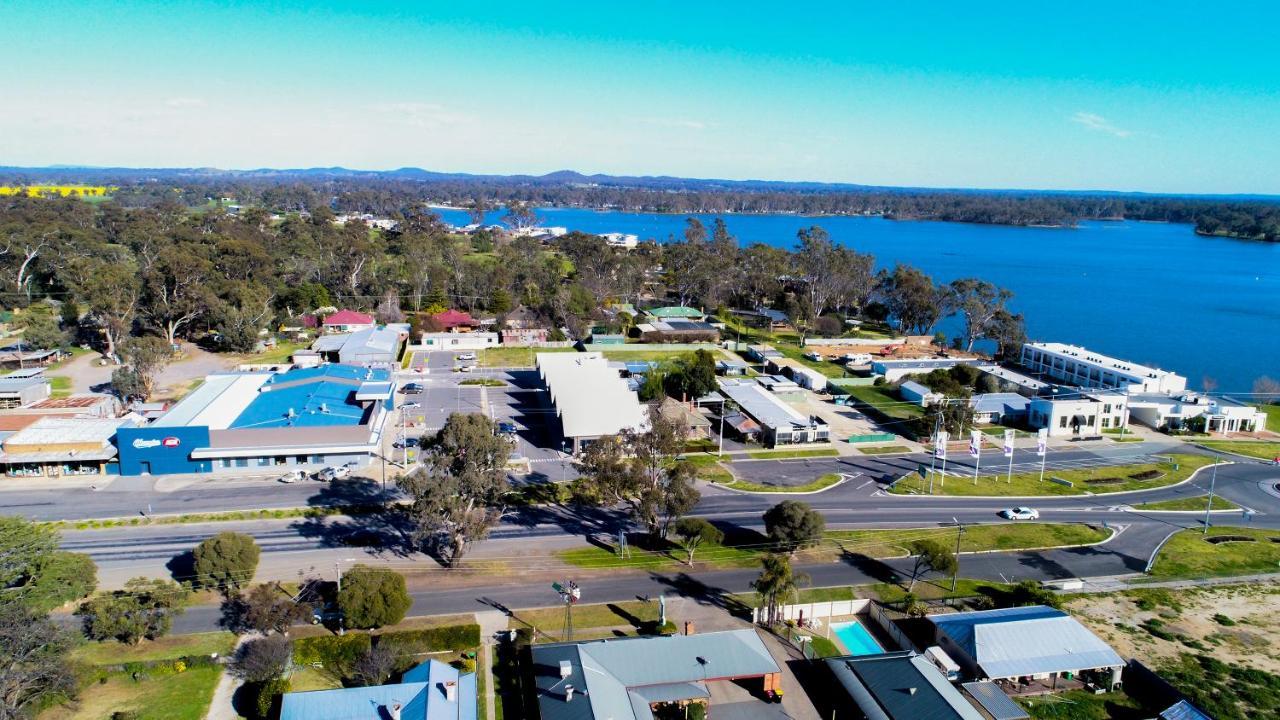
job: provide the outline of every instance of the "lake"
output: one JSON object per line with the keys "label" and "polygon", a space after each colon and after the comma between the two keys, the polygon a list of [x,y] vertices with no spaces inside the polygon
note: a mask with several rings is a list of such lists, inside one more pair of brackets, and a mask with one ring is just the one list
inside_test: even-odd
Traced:
{"label": "lake", "polygon": [[[725,215],[724,220],[741,245],[757,242],[791,248],[798,229],[819,224],[834,240],[874,255],[880,268],[900,262],[916,265],[940,281],[977,276],[1015,292],[1011,307],[1026,316],[1028,333],[1033,339],[1078,344],[1110,355],[1179,372],[1198,388],[1205,376],[1213,378],[1221,391],[1248,393],[1257,377],[1265,375],[1280,379],[1280,244],[1200,237],[1188,225],[1132,222],[1086,222],[1075,228],[1032,228],[935,222],[907,222],[861,217],[807,217],[792,215]],[[621,232],[664,241],[681,235],[686,216],[545,208],[538,211],[541,224],[592,233]],[[469,222],[464,211],[442,210],[445,221],[459,226]],[[959,334],[959,323],[953,318],[939,327],[950,336]],[[716,216],[697,215],[709,227]],[[486,221],[498,223],[502,212],[494,212]]]}

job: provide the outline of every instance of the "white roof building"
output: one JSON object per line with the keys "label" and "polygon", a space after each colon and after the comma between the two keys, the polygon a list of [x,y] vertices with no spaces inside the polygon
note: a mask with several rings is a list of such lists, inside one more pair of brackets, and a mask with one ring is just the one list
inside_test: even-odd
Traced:
{"label": "white roof building", "polygon": [[1033,371],[1064,383],[1087,388],[1103,388],[1134,392],[1179,392],[1186,389],[1187,378],[1172,372],[1103,355],[1079,346],[1060,343],[1037,343],[1023,344],[1020,364]]}
{"label": "white roof building", "polygon": [[548,389],[556,414],[560,418],[563,436],[572,442],[575,452],[581,448],[582,441],[617,434],[625,429],[643,429],[647,424],[647,415],[635,392],[631,391],[616,369],[611,368],[600,352],[582,353],[538,353],[536,359],[539,374]]}

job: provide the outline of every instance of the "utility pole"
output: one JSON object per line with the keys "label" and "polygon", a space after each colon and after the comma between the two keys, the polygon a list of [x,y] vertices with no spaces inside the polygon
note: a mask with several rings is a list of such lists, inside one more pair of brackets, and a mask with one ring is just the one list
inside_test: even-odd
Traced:
{"label": "utility pole", "polygon": [[936,466],[937,456],[938,455],[936,446],[938,441],[941,421],[941,415],[935,415],[935,430],[934,435],[935,449],[931,456],[931,461],[929,475],[929,494],[933,495],[933,483]]}
{"label": "utility pole", "polygon": [[1216,472],[1218,464],[1220,460],[1220,455],[1215,452],[1215,461],[1211,475],[1211,482],[1208,499],[1208,504],[1205,513],[1203,534],[1207,535],[1210,525],[1210,519],[1216,483]]}
{"label": "utility pole", "polygon": [[957,526],[957,531],[955,557],[956,562],[951,585],[951,592],[955,592],[957,585],[959,566],[960,551],[961,545],[961,537],[964,531],[964,527],[957,518],[953,516],[953,521]]}

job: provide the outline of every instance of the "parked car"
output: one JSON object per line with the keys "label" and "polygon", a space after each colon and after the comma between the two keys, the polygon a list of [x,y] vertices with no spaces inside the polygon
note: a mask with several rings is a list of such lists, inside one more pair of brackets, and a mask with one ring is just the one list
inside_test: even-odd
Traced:
{"label": "parked car", "polygon": [[288,471],[278,478],[277,477],[278,482],[285,483],[291,483],[305,479],[308,475],[302,470],[296,469]]}
{"label": "parked car", "polygon": [[825,358],[821,354],[815,351],[810,351],[803,354],[803,358],[814,361],[821,361]]}
{"label": "parked car", "polygon": [[856,365],[862,365],[872,363],[872,357],[870,354],[862,353],[847,353],[840,358],[845,364]]}
{"label": "parked car", "polygon": [[424,392],[424,387],[418,383],[407,383],[400,388],[400,391],[405,394],[420,394]]}
{"label": "parked car", "polygon": [[1038,510],[1023,506],[1002,510],[999,516],[1012,520],[1037,520],[1040,516]]}
{"label": "parked car", "polygon": [[313,609],[311,621],[313,625],[326,624],[335,624],[340,623],[343,619],[343,614],[334,603],[328,603],[324,605]]}
{"label": "parked car", "polygon": [[499,434],[512,435],[518,434],[516,425],[510,422],[499,422],[497,425]]}
{"label": "parked car", "polygon": [[457,368],[458,372],[469,373],[473,371],[474,367],[470,365],[462,365]]}
{"label": "parked car", "polygon": [[462,361],[473,361],[477,359],[476,353],[472,352],[466,352],[456,356],[456,359]]}
{"label": "parked car", "polygon": [[393,448],[397,449],[414,448],[418,447],[420,444],[420,439],[416,437],[410,437],[406,438],[402,437],[396,439],[393,443]]}
{"label": "parked car", "polygon": [[402,404],[401,408],[405,410],[412,410],[421,409],[422,405],[418,402],[408,402]]}
{"label": "parked car", "polygon": [[331,481],[345,479],[351,475],[352,469],[350,465],[341,465],[337,466],[328,467],[322,470],[319,475],[320,480]]}

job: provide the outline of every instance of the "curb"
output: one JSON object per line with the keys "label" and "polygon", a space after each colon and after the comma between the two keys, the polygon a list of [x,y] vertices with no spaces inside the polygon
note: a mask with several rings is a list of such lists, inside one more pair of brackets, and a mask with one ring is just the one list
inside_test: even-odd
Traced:
{"label": "curb", "polygon": [[735,488],[731,488],[715,482],[709,482],[710,485],[729,492],[751,496],[767,496],[771,495],[794,496],[800,496],[813,495],[829,491],[842,485],[850,481],[855,476],[851,476],[845,473],[840,473],[842,479],[828,486],[817,490],[807,491],[767,491],[745,490]]}
{"label": "curb", "polygon": [[[1043,494],[1039,495],[931,495],[909,495],[886,492],[887,496],[899,497],[908,499],[917,498],[974,499],[993,500],[1029,500],[1078,497],[1083,498],[1105,498],[1179,487],[1192,482],[1200,472],[1218,466],[1226,466],[1239,463],[1233,461],[1225,461],[1206,465],[1193,471],[1186,479],[1177,483],[1144,489],[1099,493],[1086,493],[1062,495]],[[908,473],[889,484],[890,490],[900,480],[915,473]]]}

